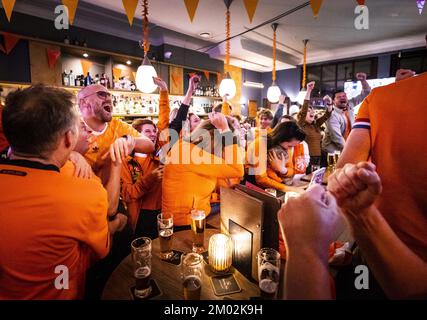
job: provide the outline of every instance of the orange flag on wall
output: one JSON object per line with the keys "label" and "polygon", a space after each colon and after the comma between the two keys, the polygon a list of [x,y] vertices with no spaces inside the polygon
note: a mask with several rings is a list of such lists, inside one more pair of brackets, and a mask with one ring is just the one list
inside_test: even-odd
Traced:
{"label": "orange flag on wall", "polygon": [[10,23],[12,13],[16,0],[2,0],[3,7],[5,11],[8,20]]}
{"label": "orange flag on wall", "polygon": [[317,17],[321,7],[323,0],[310,0],[310,2],[314,17]]}
{"label": "orange flag on wall", "polygon": [[83,75],[86,76],[88,72],[89,72],[92,65],[92,62],[88,60],[84,60],[83,59],[79,60],[81,61],[82,71],[83,69]]}
{"label": "orange flag on wall", "polygon": [[0,44],[0,51],[2,51],[3,53],[7,53],[6,52],[2,44]]}
{"label": "orange flag on wall", "polygon": [[63,5],[67,6],[68,9],[69,19],[70,24],[73,25],[74,21],[74,19],[78,3],[78,0],[62,0]]}
{"label": "orange flag on wall", "polygon": [[116,80],[119,80],[122,75],[122,70],[118,68],[113,68],[113,75]]}
{"label": "orange flag on wall", "polygon": [[244,0],[244,4],[250,21],[251,24],[257,7],[258,1],[259,0]]}
{"label": "orange flag on wall", "polygon": [[204,74],[207,80],[209,81],[209,75],[210,75],[209,71],[205,70],[204,69]]}
{"label": "orange flag on wall", "polygon": [[59,58],[61,54],[62,53],[58,50],[54,50],[47,48],[47,53],[49,68],[54,69],[57,61]]}
{"label": "orange flag on wall", "polygon": [[138,4],[138,0],[122,0],[123,5],[129,22],[130,26],[132,26],[136,10],[136,8]]}
{"label": "orange flag on wall", "polygon": [[198,6],[199,0],[184,0],[185,5],[189,16],[190,17],[190,21],[193,22],[194,17]]}
{"label": "orange flag on wall", "polygon": [[357,0],[358,4],[362,6],[365,5],[365,0]]}
{"label": "orange flag on wall", "polygon": [[6,33],[4,33],[4,39],[5,47],[4,45],[5,53],[8,55],[13,50],[17,43],[20,39],[18,36],[12,34]]}
{"label": "orange flag on wall", "polygon": [[221,73],[217,72],[219,73],[216,73],[217,77],[217,84],[218,86],[221,82],[222,78]]}

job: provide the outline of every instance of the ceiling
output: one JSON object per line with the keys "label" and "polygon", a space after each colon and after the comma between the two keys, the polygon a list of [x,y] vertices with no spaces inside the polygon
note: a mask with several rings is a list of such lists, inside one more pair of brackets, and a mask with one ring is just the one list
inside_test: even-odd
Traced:
{"label": "ceiling", "polygon": [[[370,16],[368,30],[357,31],[354,27],[356,0],[325,0],[317,18],[314,19],[309,5],[279,20],[278,35],[278,69],[290,68],[302,63],[303,39],[309,39],[308,50],[308,63],[347,58],[424,46],[427,29],[427,7],[420,16],[414,0],[366,0]],[[161,33],[160,42],[193,49],[200,49],[212,43],[220,42],[225,39],[225,6],[222,0],[201,0],[192,24],[187,14],[183,0],[150,0],[149,5],[149,21],[154,24],[153,33]],[[244,68],[262,72],[271,71],[272,31],[270,24],[231,40],[231,64]],[[231,36],[235,35],[307,2],[303,0],[260,0],[252,23],[250,23],[242,0],[234,0],[231,6]],[[120,29],[115,21],[108,26],[108,20],[104,21],[105,25],[101,26],[99,21],[95,22],[79,18],[81,3],[76,14],[76,25],[105,31],[125,38],[138,39],[142,34],[134,28],[130,31],[124,30],[124,24]],[[87,4],[102,7],[118,14],[125,15],[121,0],[80,0]],[[225,50],[224,43],[207,52],[214,58],[223,59]],[[206,41],[198,35],[202,32],[210,32],[212,37]],[[137,8],[137,15],[141,13],[141,9]],[[127,24],[127,18],[122,15],[125,23]]]}

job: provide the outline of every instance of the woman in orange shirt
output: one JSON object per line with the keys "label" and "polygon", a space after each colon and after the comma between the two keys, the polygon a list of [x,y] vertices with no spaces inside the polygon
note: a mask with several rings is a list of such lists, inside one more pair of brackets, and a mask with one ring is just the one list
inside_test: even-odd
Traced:
{"label": "woman in orange shirt", "polygon": [[289,191],[296,191],[296,189],[283,183],[283,179],[291,177],[296,173],[292,155],[292,148],[300,144],[305,139],[305,134],[295,122],[290,121],[278,124],[267,136],[267,138],[259,137],[249,146],[247,156],[247,166],[249,170],[249,182],[252,175],[256,184],[264,188],[273,188],[284,192]]}
{"label": "woman in orange shirt", "polygon": [[215,189],[218,179],[237,178],[242,177],[244,172],[241,151],[238,145],[238,138],[233,134],[234,128],[231,121],[224,115],[220,113],[209,114],[209,119],[202,122],[191,135],[190,140],[184,139],[175,144],[168,156],[164,171],[163,184],[162,211],[167,214],[172,214],[174,218],[174,226],[188,227],[191,222],[190,214],[192,209],[204,210],[207,216],[210,212],[210,202],[211,194]]}

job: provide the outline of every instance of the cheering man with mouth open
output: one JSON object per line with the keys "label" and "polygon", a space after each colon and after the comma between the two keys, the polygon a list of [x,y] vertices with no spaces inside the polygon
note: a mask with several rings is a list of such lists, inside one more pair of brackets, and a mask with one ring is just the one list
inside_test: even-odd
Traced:
{"label": "cheering man with mouth open", "polygon": [[101,169],[103,169],[105,158],[110,154],[112,161],[120,161],[126,157],[134,150],[141,153],[150,153],[154,151],[154,144],[147,138],[141,135],[130,125],[112,116],[113,109],[111,95],[105,87],[101,85],[91,85],[81,90],[78,95],[78,102],[82,117],[87,126],[92,130],[93,139],[90,143],[89,149],[84,156],[92,167],[95,173],[102,176]]}

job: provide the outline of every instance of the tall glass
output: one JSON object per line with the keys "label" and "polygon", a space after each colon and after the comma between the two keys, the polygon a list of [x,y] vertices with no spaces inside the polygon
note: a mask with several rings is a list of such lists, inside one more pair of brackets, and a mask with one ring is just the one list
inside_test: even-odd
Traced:
{"label": "tall glass", "polygon": [[335,166],[337,165],[339,158],[341,154],[341,152],[339,151],[335,151],[334,156],[334,162]]}
{"label": "tall glass", "polygon": [[197,253],[201,253],[205,251],[204,244],[204,237],[206,220],[206,216],[204,211],[202,210],[192,210],[191,213],[191,227],[193,235],[193,242],[192,251]]}
{"label": "tall glass", "polygon": [[259,289],[260,287],[261,298],[268,300],[272,300],[276,299],[279,285],[280,273],[280,254],[276,250],[269,248],[263,248],[258,252],[257,257],[258,267]]}
{"label": "tall glass", "polygon": [[202,286],[203,270],[203,257],[199,254],[191,252],[192,253],[183,254],[181,258],[181,278],[183,287],[184,297],[185,300],[200,300],[201,290]]}
{"label": "tall glass", "polygon": [[172,245],[173,239],[173,218],[171,215],[159,214],[158,213],[157,220],[158,232],[159,236],[160,246],[160,252],[159,257],[164,260],[169,260],[173,255]]}
{"label": "tall glass", "polygon": [[333,168],[335,164],[335,153],[328,153],[327,158],[327,163],[329,168]]}
{"label": "tall glass", "polygon": [[151,263],[151,239],[146,237],[142,237],[134,240],[131,244],[131,251],[133,263],[133,268],[135,280],[135,296],[139,298],[145,298],[150,295],[152,290],[150,282],[152,264]]}

